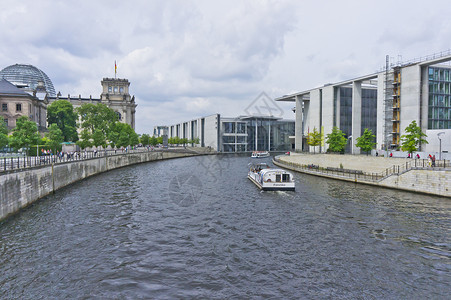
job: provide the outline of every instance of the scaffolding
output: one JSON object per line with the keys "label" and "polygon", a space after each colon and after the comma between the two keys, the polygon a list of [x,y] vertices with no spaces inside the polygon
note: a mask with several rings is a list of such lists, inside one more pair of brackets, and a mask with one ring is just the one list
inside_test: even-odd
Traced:
{"label": "scaffolding", "polygon": [[394,80],[394,73],[389,64],[389,57],[387,54],[386,59],[385,73],[384,84],[384,143],[383,148],[386,152],[392,148],[393,134],[393,94],[394,88],[393,84]]}

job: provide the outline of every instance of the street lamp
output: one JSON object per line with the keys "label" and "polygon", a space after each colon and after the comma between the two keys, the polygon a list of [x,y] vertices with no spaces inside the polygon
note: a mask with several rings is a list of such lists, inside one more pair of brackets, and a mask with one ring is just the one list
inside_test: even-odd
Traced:
{"label": "street lamp", "polygon": [[39,156],[39,124],[40,123],[36,122],[37,128],[38,139],[37,140],[37,150],[36,154],[38,154],[35,156]]}
{"label": "street lamp", "polygon": [[436,134],[438,135],[437,136],[439,140],[439,160],[441,160],[441,151],[442,153],[441,148],[441,140],[442,140],[441,136],[446,133],[444,132],[440,132]]}

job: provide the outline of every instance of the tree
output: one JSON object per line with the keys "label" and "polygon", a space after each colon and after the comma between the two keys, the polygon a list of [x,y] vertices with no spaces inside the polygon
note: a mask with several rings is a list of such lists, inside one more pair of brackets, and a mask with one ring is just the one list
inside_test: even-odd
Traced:
{"label": "tree", "polygon": [[80,138],[76,143],[80,148],[84,149],[92,146],[92,141],[91,143],[90,136],[91,136],[87,129],[85,129],[81,131]]}
{"label": "tree", "polygon": [[149,144],[153,146],[156,146],[158,143],[158,138],[154,137],[156,136],[151,136],[153,137],[150,137]]}
{"label": "tree", "polygon": [[47,108],[47,121],[49,125],[56,124],[62,132],[63,137],[63,141],[67,142],[72,141],[76,142],[78,139],[77,128],[76,130],[77,125],[76,122],[78,118],[77,114],[74,110],[73,105],[69,101],[65,100],[58,100],[50,104]]}
{"label": "tree", "polygon": [[61,130],[55,122],[48,127],[48,132],[46,135],[47,140],[46,143],[53,151],[53,153],[56,153],[56,151],[59,146],[64,140],[63,134]]}
{"label": "tree", "polygon": [[347,143],[347,139],[343,136],[346,135],[337,127],[333,127],[332,132],[326,136],[326,142],[329,146],[329,150],[333,152],[343,152],[345,148]]}
{"label": "tree", "polygon": [[1,149],[8,145],[9,141],[8,135],[8,131],[7,127],[5,123],[0,121],[0,149]]}
{"label": "tree", "polygon": [[415,120],[413,120],[406,128],[405,130],[406,134],[401,136],[401,150],[403,151],[407,151],[411,154],[415,151],[417,151],[419,147],[420,144],[428,144],[427,140],[423,138],[428,136],[424,133],[423,133],[421,129],[417,124]]}
{"label": "tree", "polygon": [[[317,131],[316,127],[314,127],[313,132],[309,133],[308,138],[308,143],[309,145],[314,147],[321,145],[322,139],[321,133]],[[314,154],[315,152],[315,148],[314,149]]]}
{"label": "tree", "polygon": [[132,127],[128,124],[116,122],[110,126],[110,130],[108,134],[108,138],[112,146],[123,147],[131,146],[135,145],[139,143],[139,136],[135,132]]}
{"label": "tree", "polygon": [[89,145],[87,144],[91,143],[96,146],[101,146],[106,147],[107,141],[107,137],[110,131],[112,126],[118,121],[118,117],[114,110],[101,103],[97,104],[90,104],[84,104],[77,109],[77,111],[80,116],[80,126],[82,129],[83,134],[82,138],[86,141],[78,144]]}
{"label": "tree", "polygon": [[150,135],[148,134],[142,134],[142,136],[140,138],[140,143],[143,145],[149,145],[150,143]]}
{"label": "tree", "polygon": [[367,128],[366,127],[362,136],[357,138],[356,141],[357,139],[356,147],[358,147],[363,151],[367,152],[367,154],[373,149],[376,144],[374,141],[375,140],[375,136],[370,129]]}
{"label": "tree", "polygon": [[13,131],[10,142],[11,146],[17,149],[21,148],[25,148],[29,149],[30,146],[36,144],[39,140],[39,135],[37,131],[37,126],[35,122],[31,121],[25,116],[20,116],[16,121],[16,126]]}

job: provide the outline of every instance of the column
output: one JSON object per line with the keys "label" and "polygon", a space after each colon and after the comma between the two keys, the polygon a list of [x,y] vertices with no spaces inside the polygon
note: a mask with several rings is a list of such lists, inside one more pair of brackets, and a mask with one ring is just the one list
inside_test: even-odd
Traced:
{"label": "column", "polygon": [[362,104],[361,106],[362,101],[361,82],[356,80],[352,85],[352,140],[351,138],[352,146],[352,154],[360,154],[360,149],[355,146],[357,142],[356,139],[361,136],[361,110]]}

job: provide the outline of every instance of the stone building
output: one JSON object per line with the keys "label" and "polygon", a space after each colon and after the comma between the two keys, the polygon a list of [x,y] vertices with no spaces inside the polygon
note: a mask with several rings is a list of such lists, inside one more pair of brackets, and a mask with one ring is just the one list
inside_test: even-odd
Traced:
{"label": "stone building", "polygon": [[65,100],[70,101],[74,108],[80,107],[81,105],[89,103],[95,104],[102,103],[115,111],[118,116],[120,122],[129,124],[135,130],[135,112],[136,110],[135,97],[129,94],[129,87],[130,83],[127,79],[105,78],[101,81],[102,91],[100,98],[83,98],[80,94],[77,98],[69,95],[63,98],[59,92],[55,97],[47,96],[46,99],[50,104],[57,100]]}
{"label": "stone building", "polygon": [[18,117],[25,115],[39,124],[40,129],[46,128],[46,112],[47,105],[57,100],[67,100],[76,108],[86,103],[103,103],[116,112],[121,122],[129,124],[135,130],[135,112],[136,110],[135,97],[130,95],[129,90],[130,83],[127,79],[111,78],[105,78],[101,81],[102,91],[100,98],[82,98],[81,95],[73,97],[73,96],[62,97],[60,92],[56,94],[53,84],[49,77],[41,70],[34,66],[25,64],[15,64],[5,68],[0,71],[0,102],[2,106],[0,110],[0,115],[7,124],[9,129],[14,128]]}
{"label": "stone building", "polygon": [[26,116],[38,124],[38,128],[46,128],[46,104],[45,100],[39,99],[36,93],[30,94],[19,88],[5,79],[0,79],[0,116],[6,124],[9,130],[13,129],[16,125],[16,120],[22,116]]}

